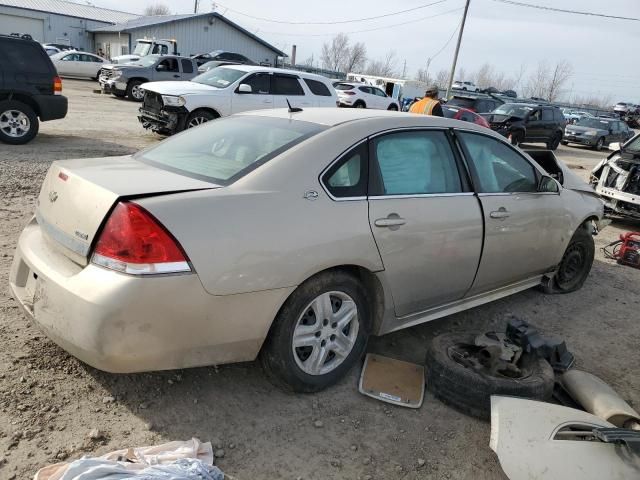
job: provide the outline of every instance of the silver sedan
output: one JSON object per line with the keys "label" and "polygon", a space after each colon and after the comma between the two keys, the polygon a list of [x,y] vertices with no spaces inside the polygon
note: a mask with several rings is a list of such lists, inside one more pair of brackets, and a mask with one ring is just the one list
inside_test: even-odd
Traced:
{"label": "silver sedan", "polygon": [[11,289],[25,311],[51,339],[89,365],[115,373],[181,368],[260,359],[268,375],[279,384],[297,391],[316,391],[336,382],[364,353],[369,335],[380,335],[454,313],[542,284],[547,292],[569,292],[580,288],[588,275],[594,257],[593,224],[603,216],[603,206],[592,190],[552,157],[539,159],[544,167],[488,129],[455,120],[371,110],[309,109],[293,113],[283,110],[253,112],[220,119],[171,138],[132,156],[54,162],[44,180],[35,215],[20,237],[10,276]]}

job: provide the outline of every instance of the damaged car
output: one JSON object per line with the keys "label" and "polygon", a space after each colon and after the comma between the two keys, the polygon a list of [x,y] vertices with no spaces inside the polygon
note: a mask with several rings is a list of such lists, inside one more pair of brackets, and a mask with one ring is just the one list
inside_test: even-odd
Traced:
{"label": "damaged car", "polygon": [[602,218],[604,206],[591,187],[576,176],[550,152],[525,153],[491,130],[471,123],[444,118],[367,109],[291,108],[254,111],[233,115],[190,129],[131,156],[55,161],[49,169],[37,202],[36,211],[19,238],[9,278],[13,295],[26,314],[56,343],[83,361],[99,369],[118,373],[174,369],[261,359],[266,375],[288,390],[315,392],[337,382],[362,358],[370,335],[381,335],[456,313],[538,286],[553,294],[577,291],[587,279],[594,259],[594,223]]}
{"label": "damaged car", "polygon": [[611,144],[610,148],[613,152],[595,166],[591,173],[590,181],[597,193],[601,195],[605,202],[605,208],[608,213],[640,219],[640,134],[621,145],[617,143]]}

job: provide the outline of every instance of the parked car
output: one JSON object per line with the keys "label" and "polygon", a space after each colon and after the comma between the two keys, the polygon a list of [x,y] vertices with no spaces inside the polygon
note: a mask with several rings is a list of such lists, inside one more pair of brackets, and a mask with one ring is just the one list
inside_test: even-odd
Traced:
{"label": "parked car", "polygon": [[613,111],[620,116],[624,116],[630,113],[633,114],[637,113],[639,107],[633,103],[627,102],[619,102],[614,106]]}
{"label": "parked car", "polygon": [[513,145],[518,145],[525,142],[534,142],[545,143],[548,149],[556,150],[563,138],[566,121],[562,113],[558,107],[550,105],[529,104],[521,103],[506,103],[488,114],[482,114],[489,121],[491,129],[510,139]]}
{"label": "parked car", "polygon": [[563,116],[568,123],[575,123],[579,120],[583,118],[595,118],[595,116],[588,112],[564,108],[566,109],[562,109]]}
{"label": "parked car", "polygon": [[399,106],[398,101],[390,97],[379,87],[358,83],[340,82],[335,87],[340,107],[364,108],[390,110],[399,111]]}
{"label": "parked car", "polygon": [[93,79],[97,79],[99,72],[105,64],[109,64],[107,60],[96,55],[88,53],[73,51],[64,51],[53,55],[50,57],[60,76],[85,77]]}
{"label": "parked car", "polygon": [[468,122],[474,123],[482,126],[486,128],[490,128],[488,121],[483,117],[479,115],[471,110],[465,108],[447,105],[442,105],[443,112],[445,117]]}
{"label": "parked car", "polygon": [[231,65],[240,65],[241,63],[229,61],[219,61],[215,60],[217,61],[209,61],[200,65],[198,68],[198,72],[199,74],[204,73],[212,69],[220,66]]}
{"label": "parked car", "polygon": [[296,391],[317,391],[338,381],[360,360],[370,335],[381,335],[467,309],[543,284],[547,292],[569,292],[579,289],[588,276],[594,257],[593,223],[603,216],[603,205],[591,188],[547,151],[544,167],[489,129],[448,119],[371,110],[311,108],[293,113],[285,109],[243,113],[194,128],[131,156],[54,161],[43,183],[35,216],[20,235],[9,278],[13,296],[26,313],[51,339],[89,365],[112,372],[155,371],[252,360],[259,356],[267,374],[278,384]]}
{"label": "parked car", "polygon": [[465,95],[456,93],[447,101],[447,105],[465,108],[477,113],[487,113],[493,111],[505,102],[501,99],[493,96],[485,95]]}
{"label": "parked car", "polygon": [[42,44],[45,49],[48,47],[55,48],[59,50],[60,51],[77,51],[81,50],[73,46],[67,44],[53,43],[44,43],[46,44]]}
{"label": "parked car", "polygon": [[465,81],[454,81],[452,85],[453,90],[454,89],[475,92],[479,92],[480,88],[476,86],[473,82]]}
{"label": "parked car", "polygon": [[239,64],[254,65],[258,64],[245,56],[237,53],[220,50],[216,50],[211,52],[192,56],[195,59],[199,66],[211,61],[220,61],[233,62]]}
{"label": "parked car", "polygon": [[38,134],[39,122],[65,118],[68,106],[67,98],[62,95],[62,82],[51,60],[40,44],[28,38],[0,35],[0,141],[15,145],[28,143]]}
{"label": "parked car", "polygon": [[43,47],[46,53],[50,56],[54,55],[54,54],[62,52],[58,48],[50,46],[44,45],[43,46]]}
{"label": "parked car", "polygon": [[317,75],[303,72],[268,67],[244,65],[229,65],[215,68],[196,77],[190,82],[152,82],[141,85],[145,92],[144,99],[138,118],[143,127],[161,134],[173,134],[217,118],[249,110],[295,107],[336,107],[337,98],[328,78]]}
{"label": "parked car", "polygon": [[517,93],[513,90],[505,90],[500,93],[503,95],[510,98],[517,98]]}
{"label": "parked car", "polygon": [[597,192],[603,199],[605,203],[605,211],[613,214],[640,220],[640,135],[637,135],[623,144],[613,143],[608,146],[613,152],[596,165],[591,172],[591,182]]}
{"label": "parked car", "polygon": [[632,137],[634,133],[625,122],[618,120],[603,118],[582,118],[575,124],[566,126],[565,133],[562,144],[576,143],[589,146],[599,151],[604,147],[613,142],[617,142],[624,143]]}
{"label": "parked car", "polygon": [[197,64],[193,58],[169,55],[148,55],[133,63],[113,65],[107,65],[102,68],[99,77],[99,81],[102,88],[106,93],[111,93],[118,97],[127,97],[131,100],[141,102],[144,97],[144,92],[140,87],[143,83],[166,80],[190,80],[197,75]]}

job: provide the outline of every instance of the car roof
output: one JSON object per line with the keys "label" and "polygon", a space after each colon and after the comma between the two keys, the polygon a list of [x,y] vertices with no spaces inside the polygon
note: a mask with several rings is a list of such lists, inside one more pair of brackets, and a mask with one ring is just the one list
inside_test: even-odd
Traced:
{"label": "car roof", "polygon": [[460,127],[476,130],[483,133],[493,132],[483,127],[474,125],[468,122],[462,122],[442,117],[416,114],[394,111],[371,109],[331,108],[306,108],[299,112],[290,113],[288,109],[274,109],[253,111],[240,113],[235,115],[246,115],[289,119],[303,121],[331,127],[350,122],[362,122],[383,119],[400,119],[399,126],[405,123],[409,118],[413,126],[430,127],[442,127],[447,128]]}
{"label": "car roof", "polygon": [[257,65],[253,65],[240,64],[236,65],[225,65],[220,68],[226,68],[238,70],[248,73],[258,71],[258,72],[281,73],[290,75],[294,75],[302,77],[307,77],[313,79],[320,79],[329,83],[330,83],[329,78],[319,75],[311,73],[295,70],[285,69],[273,67],[268,67]]}

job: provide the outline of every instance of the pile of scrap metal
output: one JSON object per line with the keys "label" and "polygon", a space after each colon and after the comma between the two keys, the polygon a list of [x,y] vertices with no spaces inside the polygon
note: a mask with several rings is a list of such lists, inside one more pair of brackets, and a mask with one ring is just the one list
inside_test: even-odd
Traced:
{"label": "pile of scrap metal", "polygon": [[621,146],[617,144],[611,144],[610,149],[616,150],[596,165],[592,171],[590,181],[597,193],[604,198],[606,210],[610,213],[635,218],[640,218],[640,136],[636,136],[628,142]]}
{"label": "pile of scrap metal", "polygon": [[521,320],[514,318],[509,321],[505,333],[469,334],[443,334],[434,338],[428,349],[427,360],[427,388],[445,403],[467,414],[491,420],[490,446],[497,454],[503,469],[510,480],[538,479],[623,479],[640,478],[640,415],[610,387],[596,376],[573,368],[575,358],[561,339],[544,337],[538,330]]}

